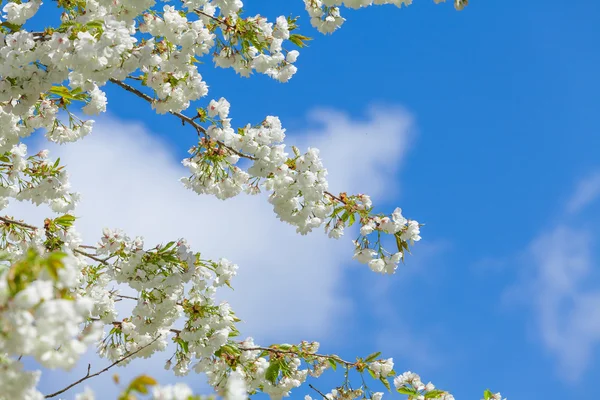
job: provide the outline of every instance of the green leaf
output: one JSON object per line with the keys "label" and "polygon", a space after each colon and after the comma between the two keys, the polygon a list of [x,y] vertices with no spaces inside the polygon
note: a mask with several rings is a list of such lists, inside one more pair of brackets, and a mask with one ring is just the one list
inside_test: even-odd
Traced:
{"label": "green leaf", "polygon": [[355,215],[353,212],[352,214],[350,214],[348,225],[350,227],[354,224],[356,220]]}
{"label": "green leaf", "polygon": [[391,387],[389,381],[385,378],[381,377],[380,380],[384,385],[387,389],[387,390],[391,392]]}
{"label": "green leaf", "polygon": [[301,48],[305,47],[306,46],[305,42],[312,40],[311,38],[298,34],[291,34],[289,38],[290,42]]}
{"label": "green leaf", "polygon": [[328,361],[332,369],[335,371],[337,370],[337,364],[335,360],[331,358],[328,358]]}
{"label": "green leaf", "polygon": [[403,243],[398,234],[397,234],[394,236],[396,241],[397,247],[399,252],[402,252],[404,245],[403,247]]}
{"label": "green leaf", "polygon": [[273,384],[275,384],[277,379],[278,378],[281,367],[280,363],[276,361],[275,362],[271,361],[270,364],[265,373],[265,378]]}
{"label": "green leaf", "polygon": [[136,380],[143,384],[148,386],[152,386],[157,384],[157,381],[153,378],[147,375],[142,375],[138,377],[137,376]]}
{"label": "green leaf", "polygon": [[366,359],[364,361],[368,363],[371,362],[375,361],[381,354],[381,352],[375,352],[366,357]]}
{"label": "green leaf", "polygon": [[344,222],[348,221],[349,215],[348,211],[345,211],[342,215],[340,219]]}
{"label": "green leaf", "polygon": [[13,256],[13,254],[5,250],[0,250],[0,261],[8,261],[12,260]]}
{"label": "green leaf", "polygon": [[487,388],[484,392],[484,400],[489,400],[493,398],[493,393],[488,389]]}
{"label": "green leaf", "polygon": [[86,26],[89,28],[94,28],[99,29],[103,28],[103,22],[99,20],[95,20],[87,23]]}
{"label": "green leaf", "polygon": [[433,390],[428,392],[423,396],[427,399],[434,399],[438,398],[446,393],[445,391],[439,390],[435,389],[437,390]]}
{"label": "green leaf", "polygon": [[398,393],[408,395],[415,396],[413,395],[418,395],[418,392],[413,388],[412,388],[404,386],[397,389],[397,391]]}
{"label": "green leaf", "polygon": [[54,218],[54,223],[61,226],[65,228],[70,228],[73,224],[73,223],[76,219],[77,218],[69,214],[65,214],[65,215],[59,217],[55,219]]}
{"label": "green leaf", "polygon": [[373,379],[377,379],[377,374],[376,376],[375,372],[368,368],[367,369],[367,370]]}
{"label": "green leaf", "polygon": [[175,243],[174,241],[170,241],[172,242],[168,242],[160,251],[161,252],[165,252],[171,248]]}
{"label": "green leaf", "polygon": [[19,25],[11,23],[7,21],[5,21],[1,23],[0,26],[5,27],[9,29],[13,32],[16,32],[20,30],[22,26],[23,25]]}
{"label": "green leaf", "polygon": [[136,378],[129,384],[128,391],[134,391],[138,392],[142,394],[148,394],[149,390],[148,389],[149,386],[153,386],[157,384],[157,381],[153,378],[149,376],[145,375],[141,375]]}
{"label": "green leaf", "polygon": [[47,258],[47,268],[46,268],[53,279],[58,280],[58,270],[64,268],[64,264],[62,260],[67,255],[63,253],[53,252]]}
{"label": "green leaf", "polygon": [[340,206],[335,208],[334,207],[334,211],[333,209],[332,215],[337,215],[340,211],[345,209],[345,206]]}
{"label": "green leaf", "polygon": [[182,339],[178,339],[177,342],[181,347],[184,352],[187,353],[189,352],[188,342]]}
{"label": "green leaf", "polygon": [[62,86],[52,86],[49,92],[53,94],[62,98],[65,103],[69,104],[71,100],[77,100],[82,101],[87,99],[88,95],[85,93],[81,93],[81,89],[76,88],[71,91],[68,87]]}
{"label": "green leaf", "polygon": [[226,352],[235,356],[237,356],[241,355],[241,353],[240,349],[234,346],[228,344],[226,345],[225,345],[221,348],[224,348]]}

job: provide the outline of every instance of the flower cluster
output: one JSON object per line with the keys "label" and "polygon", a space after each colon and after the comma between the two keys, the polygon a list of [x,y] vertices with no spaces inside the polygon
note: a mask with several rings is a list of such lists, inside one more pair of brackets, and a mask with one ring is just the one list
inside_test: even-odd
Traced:
{"label": "flower cluster", "polygon": [[[242,0],[183,0],[183,6],[158,5],[155,0],[116,1],[102,0],[58,0],[61,23],[38,32],[26,29],[42,2],[13,0],[4,4],[0,34],[0,211],[13,200],[47,204],[57,213],[73,212],[80,195],[71,191],[66,171],[58,160],[51,163],[46,150],[29,157],[22,140],[40,129],[49,141],[61,144],[78,140],[92,133],[94,120],[80,118],[74,107],[91,116],[106,112],[108,100],[103,88],[109,82],[150,103],[158,114],[170,113],[195,129],[199,139],[183,163],[191,171],[182,184],[198,193],[226,199],[244,192],[254,195],[264,189],[277,217],[304,234],[321,227],[334,239],[356,223],[361,226],[354,257],[377,273],[393,273],[413,242],[420,240],[419,223],[405,218],[399,208],[389,215],[375,213],[368,194],[329,193],[326,169],[316,148],[287,150],[282,122],[275,116],[267,116],[261,123],[234,129],[229,118],[230,104],[226,99],[212,100],[192,116],[184,115],[193,102],[208,96],[208,87],[197,67],[210,56],[218,68],[230,68],[245,78],[256,72],[285,83],[295,75],[299,51],[288,48],[290,44],[302,48],[309,39],[297,33],[297,18],[279,16],[272,22],[260,15],[244,16]],[[119,230],[105,229],[96,246],[84,245],[74,226],[75,216],[66,214],[44,220],[42,228],[5,216],[0,223],[0,400],[54,398],[72,386],[44,396],[36,388],[41,371],[26,371],[20,358],[26,355],[45,368],[70,369],[91,346],[112,364],[100,372],[166,351],[171,341],[174,349],[164,366],[179,376],[194,372],[204,374],[217,394],[229,400],[247,399],[248,394],[265,393],[275,400],[287,396],[310,377],[319,377],[325,370],[344,368],[346,380],[323,397],[329,399],[382,398],[383,392],[369,390],[365,380],[360,388],[350,386],[348,373],[367,374],[390,390],[392,379],[397,391],[415,399],[453,399],[448,393],[423,382],[411,371],[397,376],[391,359],[382,359],[378,353],[349,362],[336,355],[318,354],[319,343],[259,345],[251,338],[239,340],[238,319],[228,303],[216,301],[216,291],[230,285],[239,267],[226,259],[205,260],[182,239],[146,249],[142,237],[131,238]],[[374,4],[410,5],[410,0],[304,0],[314,27],[330,34],[344,22],[338,7],[358,8]],[[202,399],[183,384],[160,386],[152,377],[138,376],[123,389],[122,399],[145,393],[158,400]],[[384,235],[394,238],[397,249],[390,253],[383,247]],[[92,400],[95,394],[88,389],[74,398]],[[484,400],[496,400],[501,396],[486,390]],[[468,0],[454,0],[459,10]],[[128,307],[116,309],[117,302],[129,303]],[[88,373],[77,384],[97,375]]]}
{"label": "flower cluster", "polygon": [[[200,122],[211,122],[207,128],[197,125],[200,136],[198,144],[189,150],[191,157],[183,160],[183,165],[189,169],[191,175],[180,180],[186,187],[200,194],[211,194],[221,199],[226,199],[244,192],[252,194],[259,193],[262,187],[270,193],[269,200],[278,218],[296,227],[297,233],[306,234],[322,225],[332,238],[338,238],[342,236],[346,227],[352,226],[357,220],[361,223],[360,238],[354,242],[356,246],[355,258],[371,267],[374,272],[393,274],[410,245],[419,240],[420,226],[418,222],[404,218],[399,208],[390,216],[373,214],[370,196],[363,194],[349,196],[344,193],[336,196],[328,192],[327,172],[319,155],[319,149],[310,148],[303,155],[296,147],[292,147],[293,156],[286,152],[285,131],[278,117],[268,116],[258,125],[234,129],[229,118],[230,104],[224,97],[217,100],[211,100],[206,110],[197,111]],[[381,242],[381,233],[394,236],[398,250],[391,253],[386,251]],[[240,160],[250,161],[245,170],[238,166]]]}
{"label": "flower cluster", "polygon": [[34,248],[30,248],[25,254],[10,261],[11,265],[0,273],[0,354],[4,354],[0,363],[0,384],[3,388],[2,396],[9,398],[30,398],[41,397],[33,388],[37,382],[39,374],[23,371],[22,366],[10,357],[31,356],[44,367],[70,369],[91,344],[95,343],[101,336],[102,329],[100,325],[94,323],[88,324],[82,329],[81,324],[87,321],[94,305],[90,298],[76,296],[75,293],[81,278],[79,261],[75,257],[62,253],[53,253],[43,256]]}
{"label": "flower cluster", "polygon": [[10,150],[0,154],[0,210],[7,207],[11,198],[20,201],[30,201],[36,205],[47,204],[56,212],[64,212],[71,211],[79,200],[79,193],[69,192],[70,186],[67,173],[58,161],[52,163],[47,157],[49,151],[42,151],[32,156],[27,157],[27,148],[25,144],[21,143],[13,146]]}
{"label": "flower cluster", "polygon": [[[131,239],[121,231],[105,229],[97,246],[83,246],[73,227],[74,217],[65,215],[45,222],[44,235],[32,234],[31,247],[10,260],[0,276],[0,315],[1,327],[0,353],[5,353],[0,365],[7,379],[19,378],[21,385],[5,382],[8,398],[42,399],[42,395],[34,389],[40,372],[24,371],[17,355],[31,355],[44,367],[69,369],[90,345],[99,339],[103,325],[111,328],[98,345],[99,354],[121,366],[138,357],[146,358],[166,350],[169,338],[177,348],[164,366],[179,375],[187,374],[191,370],[206,374],[209,383],[220,394],[231,400],[246,399],[247,393],[264,392],[275,398],[289,396],[291,390],[300,386],[309,376],[318,377],[329,368],[335,370],[339,366],[369,375],[389,388],[391,378],[398,392],[417,398],[451,400],[452,396],[430,384],[424,385],[417,374],[409,372],[395,376],[393,359],[380,359],[378,352],[350,363],[335,355],[318,354],[319,343],[303,342],[298,345],[281,344],[262,347],[249,338],[236,342],[238,320],[228,304],[214,302],[217,288],[230,285],[238,267],[227,260],[209,261],[192,252],[183,239],[144,250],[143,238]],[[182,385],[159,387],[148,377],[139,377],[125,389],[126,395],[150,385],[155,399],[189,399],[192,391]],[[325,396],[331,399],[349,399],[363,397],[380,400],[383,392],[373,392],[364,384],[360,389],[352,389],[347,381]],[[134,304],[127,317],[119,318],[114,300],[132,300]],[[6,230],[15,225],[25,230],[37,230],[33,226],[4,218]],[[128,294],[107,287],[110,281],[127,286]],[[76,398],[93,399],[93,393],[87,391]],[[183,318],[183,327],[176,327]]]}
{"label": "flower cluster", "polygon": [[[344,6],[353,9],[357,9],[374,5],[381,5],[392,4],[398,7],[407,6],[411,5],[413,0],[304,0],[306,10],[311,18],[311,25],[324,34],[329,34],[341,27],[345,20],[340,14],[340,6]],[[468,0],[455,0],[454,3],[456,10],[460,11],[468,4]],[[446,0],[433,0],[437,4],[444,2]]]}
{"label": "flower cluster", "polygon": [[[245,77],[255,70],[285,83],[294,75],[299,51],[284,48],[287,42],[302,47],[308,38],[297,33],[297,18],[279,16],[272,22],[259,15],[244,18],[242,11],[243,1],[186,1],[181,9],[168,4],[159,9],[153,0],[130,2],[126,4],[91,0],[84,3],[60,2],[65,9],[59,27],[31,33],[15,23],[4,26],[0,38],[0,77],[0,150],[8,151],[37,129],[45,130],[49,141],[63,143],[78,140],[92,131],[94,121],[80,119],[71,111],[73,104],[81,104],[84,114],[95,115],[106,110],[107,98],[101,87],[109,81],[149,102],[158,113],[173,113],[186,123],[195,127],[199,135],[198,144],[190,149],[191,157],[183,161],[192,175],[181,180],[185,186],[200,194],[211,194],[223,200],[244,192],[255,194],[263,188],[270,192],[269,199],[279,219],[293,225],[301,235],[323,226],[332,238],[338,238],[357,221],[361,223],[361,236],[355,241],[357,257],[379,273],[393,273],[413,242],[419,240],[419,224],[415,221],[395,222],[393,227],[387,226],[391,216],[374,213],[367,195],[334,195],[328,192],[327,172],[316,148],[309,148],[303,155],[294,147],[294,154],[289,154],[284,143],[285,130],[277,117],[269,116],[260,124],[236,129],[232,127],[227,99],[213,100],[193,118],[182,114],[192,103],[208,95],[208,86],[197,69],[200,60],[211,53],[218,67],[231,67]],[[340,24],[337,8],[343,2],[310,0],[306,4],[323,24]],[[65,175],[61,174],[50,181],[60,185],[52,205],[56,211],[67,212],[77,200],[77,195],[66,191]],[[5,12],[20,21],[29,18],[38,6],[7,5]],[[383,248],[380,233],[395,236],[397,250],[388,251]],[[354,8],[370,5],[373,1],[346,1],[342,4]],[[252,160],[247,169],[238,164],[240,159]],[[396,1],[376,0],[374,4],[403,3]],[[32,190],[23,190],[19,197],[24,200]],[[134,86],[124,83],[128,79],[139,82]],[[327,17],[318,13],[326,9]],[[31,201],[38,202],[31,193]]]}
{"label": "flower cluster", "polygon": [[430,382],[426,384],[422,383],[419,375],[413,372],[407,371],[395,378],[393,382],[396,389],[399,393],[409,395],[409,398],[419,399],[434,398],[441,400],[454,400],[454,397],[450,394],[440,390],[436,389],[434,385]]}

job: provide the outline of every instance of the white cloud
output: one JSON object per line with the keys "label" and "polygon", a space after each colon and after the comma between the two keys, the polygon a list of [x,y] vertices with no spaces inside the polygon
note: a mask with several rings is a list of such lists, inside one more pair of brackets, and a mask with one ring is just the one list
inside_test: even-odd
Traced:
{"label": "white cloud", "polygon": [[597,199],[600,195],[600,171],[596,171],[588,176],[587,178],[583,179],[578,183],[575,191],[567,203],[566,209],[569,213],[574,214],[582,210]]}
{"label": "white cloud", "polygon": [[560,225],[534,239],[528,249],[526,258],[530,265],[525,271],[522,281],[507,292],[508,298],[521,300],[532,308],[538,333],[544,346],[557,358],[559,375],[569,381],[578,381],[589,365],[594,349],[600,342],[600,290],[587,285],[594,279],[592,267],[595,262],[591,251],[593,243],[590,233],[584,230]]}
{"label": "white cloud", "polygon": [[[579,181],[565,206],[565,214],[559,217],[555,224],[532,240],[521,258],[528,264],[521,272],[519,282],[506,290],[505,299],[526,304],[533,310],[536,332],[540,338],[544,347],[557,359],[559,375],[569,381],[578,381],[592,362],[592,355],[600,343],[600,288],[598,276],[593,267],[598,263],[592,250],[597,243],[592,231],[583,228],[580,224],[589,220],[589,213],[582,215],[586,218],[582,221],[572,218],[576,214],[581,213],[600,196],[600,170]],[[507,261],[498,260],[501,265]]]}
{"label": "white cloud", "polygon": [[[94,243],[105,226],[123,228],[130,236],[143,235],[148,246],[185,236],[194,249],[211,258],[226,257],[240,265],[239,274],[232,283],[236,291],[223,294],[245,323],[241,332],[263,340],[289,342],[304,339],[324,340],[334,329],[337,319],[350,311],[350,302],[340,286],[345,264],[351,261],[352,245],[349,237],[334,242],[319,231],[307,236],[296,235],[294,228],[278,221],[264,197],[243,196],[223,202],[211,197],[202,197],[184,189],[177,179],[187,173],[172,154],[171,148],[141,125],[106,118],[97,122],[93,135],[79,142],[59,147],[51,147],[51,157],[60,156],[70,172],[73,188],[83,194],[83,201],[75,213],[81,217],[76,224],[86,243]],[[389,196],[389,185],[396,181],[396,173],[404,154],[411,121],[407,114],[397,110],[372,111],[366,121],[353,121],[341,112],[319,111],[312,115],[325,125],[302,136],[293,137],[323,150],[323,156],[330,173],[332,190],[369,190],[380,199]],[[39,225],[48,214],[46,210],[18,203],[8,210],[17,217]],[[379,143],[381,147],[375,148],[372,143]]]}
{"label": "white cloud", "polygon": [[578,379],[589,364],[593,348],[600,342],[600,290],[591,290],[586,288],[586,282],[590,279],[593,262],[591,251],[592,240],[589,232],[564,226],[557,226],[555,229],[536,238],[528,249],[533,265],[531,281],[523,289],[534,309],[539,330],[543,343],[558,359],[560,367],[560,375],[570,380]]}
{"label": "white cloud", "polygon": [[368,109],[368,119],[364,120],[351,119],[347,114],[332,110],[315,110],[309,114],[309,120],[317,123],[323,127],[308,132],[301,142],[304,147],[310,146],[318,147],[329,168],[331,187],[332,191],[346,191],[350,193],[366,193],[371,195],[373,199],[394,198],[398,191],[397,180],[389,179],[397,174],[414,135],[413,118],[401,107],[373,106]]}

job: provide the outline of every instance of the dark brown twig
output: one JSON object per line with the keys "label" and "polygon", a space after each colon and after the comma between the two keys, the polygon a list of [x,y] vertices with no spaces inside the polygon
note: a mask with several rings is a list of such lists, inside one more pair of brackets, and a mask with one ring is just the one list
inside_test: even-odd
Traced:
{"label": "dark brown twig", "polygon": [[[240,347],[239,350],[244,351],[254,351],[258,350],[265,351],[277,354],[290,354],[300,356],[301,352],[290,350],[286,350],[276,349],[268,347],[262,347],[257,346],[249,348]],[[341,364],[343,364],[349,367],[353,367],[357,365],[357,362],[351,363],[353,362],[346,361],[334,355],[326,355],[314,353],[315,354],[309,353],[308,355],[318,358],[328,359],[332,359]]]}
{"label": "dark brown twig", "polygon": [[73,252],[77,253],[96,261],[105,265],[108,265],[107,261],[104,259],[99,258],[93,255],[78,249],[74,249]]}
{"label": "dark brown twig", "polygon": [[138,353],[151,345],[161,337],[157,336],[153,341],[135,351],[124,356],[105,368],[97,372],[90,374],[91,365],[88,364],[87,374],[79,380],[74,382],[68,386],[63,389],[51,394],[45,395],[45,398],[51,398],[59,395],[67,391],[73,387],[85,381],[86,380],[99,375],[105,372],[124,361]]}
{"label": "dark brown twig", "polygon": [[[113,83],[143,99],[152,104],[157,100],[130,85],[127,84],[119,80],[110,77],[109,81]],[[169,113],[175,116],[181,120],[183,124],[187,123],[193,127],[198,133],[207,134],[206,129],[194,121],[194,118],[189,117],[179,112],[171,111]],[[233,153],[243,158],[252,160],[256,160],[256,158],[250,155],[242,153],[231,147],[226,145],[220,141],[215,141],[224,148],[226,148]]]}
{"label": "dark brown twig", "polygon": [[327,396],[324,394],[311,384],[309,384],[309,387],[314,390],[321,396],[325,399],[327,399]]}
{"label": "dark brown twig", "polygon": [[37,230],[38,228],[32,225],[12,219],[5,217],[1,217],[0,215],[0,220],[2,221],[6,224],[12,224],[20,226],[27,229],[33,230]]}

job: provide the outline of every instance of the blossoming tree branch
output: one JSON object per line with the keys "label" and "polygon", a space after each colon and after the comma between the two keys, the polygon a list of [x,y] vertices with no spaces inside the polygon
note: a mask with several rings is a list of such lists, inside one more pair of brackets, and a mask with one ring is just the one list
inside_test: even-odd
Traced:
{"label": "blossoming tree branch", "polygon": [[[243,399],[261,391],[278,400],[328,369],[337,370],[341,380],[336,388],[319,388],[318,381],[308,384],[317,399],[383,398],[368,385],[394,390],[413,399],[453,399],[452,395],[410,372],[396,373],[393,361],[377,353],[348,360],[320,351],[318,342],[263,345],[239,337],[236,315],[227,303],[214,300],[217,289],[232,285],[238,266],[226,259],[206,260],[182,239],[149,247],[141,237],[131,237],[118,229],[104,229],[96,243],[83,243],[75,227],[79,194],[69,184],[67,172],[58,159],[51,160],[46,149],[30,155],[22,140],[35,132],[58,144],[80,140],[92,132],[94,123],[89,117],[106,111],[107,99],[102,87],[112,85],[147,102],[148,107],[188,129],[191,155],[182,162],[190,171],[180,182],[195,193],[227,199],[244,192],[251,195],[265,191],[277,217],[303,234],[322,228],[336,240],[352,225],[360,226],[353,257],[376,273],[393,274],[420,234],[419,222],[404,217],[401,208],[381,214],[367,194],[332,193],[328,191],[327,172],[316,148],[301,149],[285,146],[285,130],[276,116],[238,126],[229,118],[230,104],[225,98],[208,100],[208,86],[201,74],[211,57],[217,67],[230,68],[243,77],[258,73],[286,83],[298,71],[294,64],[309,38],[298,32],[298,18],[280,16],[274,21],[244,14],[242,0],[186,0],[162,5],[153,0],[59,0],[47,7],[39,0],[11,0],[3,4],[0,29],[0,210],[16,200],[48,205],[55,214],[42,221],[30,221],[11,215],[0,216],[0,400],[58,398],[95,399],[86,381],[139,358],[159,357],[174,374],[204,373],[216,395],[232,400]],[[303,0],[312,26],[323,33],[332,33],[343,25],[342,9],[388,4],[409,6],[411,0]],[[199,399],[186,384],[160,385],[151,376],[142,375],[121,385],[120,399],[148,398],[182,400]],[[108,361],[106,366],[89,366],[86,373],[49,394],[36,389],[43,369],[70,370],[91,346]],[[31,17],[56,4],[62,13],[52,26],[31,26]],[[21,357],[34,358],[41,370],[26,370]],[[119,301],[131,303],[131,312],[122,316],[114,305]],[[500,394],[485,390],[484,399],[500,399]],[[455,9],[462,10],[468,0],[455,0]],[[362,374],[361,384],[352,382]]]}

